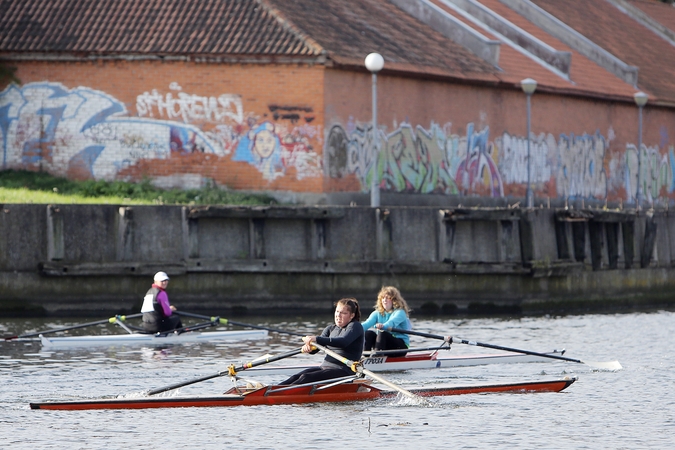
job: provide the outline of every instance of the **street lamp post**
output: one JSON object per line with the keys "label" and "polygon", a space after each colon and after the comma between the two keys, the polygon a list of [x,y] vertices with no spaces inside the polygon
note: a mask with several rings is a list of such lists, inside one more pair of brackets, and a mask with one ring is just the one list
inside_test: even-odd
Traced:
{"label": "street lamp post", "polygon": [[370,53],[365,59],[365,66],[372,74],[372,120],[373,142],[373,164],[371,178],[371,207],[376,207],[380,206],[380,199],[379,182],[377,174],[377,163],[379,155],[377,124],[377,74],[384,66],[384,58],[378,53]]}
{"label": "street lamp post", "polygon": [[642,150],[641,152],[642,140],[642,118],[643,108],[646,104],[648,100],[648,95],[643,92],[638,92],[634,94],[634,100],[639,109],[638,138],[638,148],[637,146],[638,156],[637,188],[636,195],[637,209],[641,208],[643,202],[643,198],[641,174],[641,159]]}
{"label": "street lamp post", "polygon": [[527,178],[526,203],[528,208],[533,208],[533,194],[531,184],[531,152],[530,148],[531,146],[530,142],[531,114],[531,96],[535,91],[538,83],[533,79],[527,78],[521,81],[521,87],[527,98]]}

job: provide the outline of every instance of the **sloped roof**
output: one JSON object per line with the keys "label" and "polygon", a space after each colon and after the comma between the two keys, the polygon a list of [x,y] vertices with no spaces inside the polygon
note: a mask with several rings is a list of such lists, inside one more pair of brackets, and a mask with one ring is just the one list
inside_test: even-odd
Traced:
{"label": "sloped roof", "polygon": [[[143,55],[150,57],[177,56],[181,57],[252,58],[284,57],[316,60],[330,65],[362,70],[365,55],[376,50],[385,57],[385,72],[390,70],[453,78],[472,82],[508,84],[515,88],[522,77],[533,77],[544,87],[556,92],[629,99],[635,88],[575,51],[497,0],[476,0],[556,50],[571,52],[572,58],[569,80],[557,75],[517,49],[502,42],[499,67],[494,67],[465,48],[406,13],[387,0],[0,0],[0,54],[74,55],[80,57]],[[633,19],[606,0],[530,0],[626,63],[639,68],[638,87],[666,104],[675,104],[675,78],[666,75],[675,72],[675,46]],[[652,0],[628,0],[665,25],[675,24],[675,7]],[[489,39],[500,40],[497,36],[466,22]]]}
{"label": "sloped roof", "polygon": [[[530,0],[534,3],[626,63],[638,67],[638,87],[652,97],[671,104],[675,103],[675,78],[671,76],[675,71],[675,47],[607,1],[569,0]],[[632,0],[631,3],[644,7],[653,18],[665,24],[675,24],[675,9],[672,5],[656,2],[648,2],[649,5],[639,5],[646,2]]]}
{"label": "sloped roof", "polygon": [[55,52],[104,54],[205,55],[319,55],[321,48],[306,40],[281,23],[277,17],[254,0],[0,0],[0,52]]}
{"label": "sloped roof", "polygon": [[671,30],[675,32],[675,7],[672,5],[668,5],[656,0],[628,0],[629,3],[643,11],[653,19],[660,23]]}
{"label": "sloped roof", "polygon": [[363,67],[365,55],[375,51],[383,55],[386,62],[385,68],[392,67],[403,70],[411,70],[421,72],[431,72],[423,67],[435,67],[441,69],[445,75],[464,76],[471,73],[473,78],[484,78],[495,82],[499,80],[489,75],[498,73],[497,69],[464,48],[410,16],[386,0],[261,0],[265,3],[271,5],[306,34],[311,36],[322,45],[333,60],[341,64]]}
{"label": "sloped roof", "polygon": [[[514,47],[503,41],[500,49],[499,66],[503,71],[499,74],[499,78],[505,83],[520,86],[520,81],[526,78],[532,78],[538,81],[538,90],[544,89],[550,92],[601,95],[605,97],[631,97],[636,90],[632,86],[573,49],[535,25],[498,0],[478,0],[483,6],[558,51],[571,53],[571,64],[569,78],[548,68],[534,56]],[[454,12],[449,8],[443,6],[443,2],[436,0],[432,0],[444,10],[475,30],[494,40],[501,40],[501,37],[483,28],[477,26]]]}
{"label": "sloped roof", "polygon": [[85,55],[133,54],[167,56],[173,55],[212,56],[252,55],[259,56],[330,56],[334,63],[362,67],[365,55],[373,51],[381,52],[387,61],[387,67],[467,78],[499,81],[492,75],[498,71],[489,64],[448,39],[426,27],[385,0],[67,0],[0,0],[0,52],[25,53],[59,53]]}

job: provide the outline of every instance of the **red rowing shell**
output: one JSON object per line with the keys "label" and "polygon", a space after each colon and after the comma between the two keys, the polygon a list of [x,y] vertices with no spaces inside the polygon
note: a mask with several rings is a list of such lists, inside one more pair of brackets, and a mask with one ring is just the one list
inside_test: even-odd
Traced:
{"label": "red rowing shell", "polygon": [[[192,407],[221,407],[312,403],[327,403],[359,401],[396,397],[397,392],[379,389],[360,380],[355,382],[340,384],[324,388],[320,385],[308,386],[269,386],[255,389],[241,388],[233,388],[222,395],[209,397],[205,396],[123,398],[68,401],[38,402],[30,403],[31,409],[72,410],[105,409],[134,409]],[[441,386],[409,390],[414,393],[424,397],[460,395],[465,394],[506,392],[515,393],[538,392],[560,392],[575,382],[577,378],[567,378],[561,380],[466,386]]]}

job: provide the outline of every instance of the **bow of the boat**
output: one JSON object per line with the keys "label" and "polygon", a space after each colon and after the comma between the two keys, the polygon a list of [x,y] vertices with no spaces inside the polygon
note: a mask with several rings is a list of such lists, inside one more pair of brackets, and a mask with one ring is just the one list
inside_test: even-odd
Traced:
{"label": "bow of the boat", "polygon": [[522,393],[545,392],[559,392],[567,388],[577,380],[577,377],[564,377],[566,378],[554,380],[532,381],[508,383],[477,385],[457,386],[438,386],[426,388],[414,389],[410,391],[421,396],[443,396],[486,393]]}

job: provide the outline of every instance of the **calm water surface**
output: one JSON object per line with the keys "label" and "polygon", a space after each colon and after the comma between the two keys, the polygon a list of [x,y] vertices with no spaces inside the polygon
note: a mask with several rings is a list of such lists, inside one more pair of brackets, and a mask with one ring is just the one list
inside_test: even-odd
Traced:
{"label": "calm water surface", "polygon": [[[421,443],[426,448],[612,449],[673,448],[675,437],[674,352],[675,314],[669,310],[645,313],[504,319],[413,320],[416,330],[439,334],[450,334],[466,339],[536,351],[566,348],[566,356],[589,362],[619,360],[624,369],[616,372],[596,371],[587,365],[565,362],[494,365],[385,374],[390,381],[407,384],[498,382],[576,376],[580,379],[563,393],[467,395],[435,399],[430,405],[415,405],[400,399],[367,403],[120,411],[53,411],[29,410],[28,402],[70,398],[78,399],[132,394],[217,372],[233,362],[243,362],[265,354],[278,354],[301,346],[296,337],[271,333],[266,341],[173,346],[169,348],[114,348],[45,352],[37,342],[0,342],[0,447],[16,449],[191,448],[198,449],[251,448],[319,448],[324,449],[376,447],[398,449]],[[10,335],[90,321],[77,319],[25,320],[0,319],[0,335]],[[314,334],[331,320],[330,315],[325,322],[257,320],[253,323]],[[181,394],[217,394],[232,386],[228,377],[221,377],[180,389]],[[495,353],[490,350],[455,343],[451,351],[456,354]],[[316,362],[321,356],[300,355],[286,361],[290,363]],[[412,337],[414,346],[434,345],[438,342]],[[86,329],[90,333],[111,332],[110,326]],[[259,380],[270,383],[284,378]]]}

